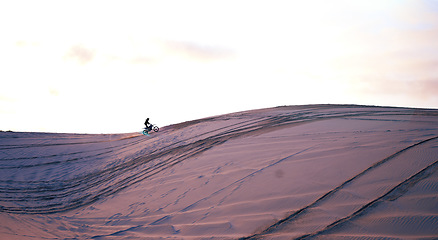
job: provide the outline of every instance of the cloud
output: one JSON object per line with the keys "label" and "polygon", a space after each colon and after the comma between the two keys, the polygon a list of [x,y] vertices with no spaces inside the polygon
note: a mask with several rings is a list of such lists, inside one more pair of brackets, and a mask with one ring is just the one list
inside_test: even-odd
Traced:
{"label": "cloud", "polygon": [[150,64],[155,63],[155,59],[149,57],[139,56],[137,57],[135,57],[131,59],[131,63],[136,64]]}
{"label": "cloud", "polygon": [[433,97],[437,97],[438,89],[438,77],[435,79],[417,81],[412,83],[411,86],[413,86],[413,90],[417,96],[417,97],[421,98],[425,98],[428,99]]}
{"label": "cloud", "polygon": [[80,45],[76,45],[71,47],[65,56],[66,59],[69,59],[77,61],[79,64],[83,65],[87,64],[93,60],[96,54],[95,51],[84,47]]}
{"label": "cloud", "polygon": [[234,53],[231,50],[219,47],[210,46],[197,44],[192,42],[172,41],[167,41],[162,43],[166,51],[173,55],[177,55],[194,60],[201,61],[207,61],[227,59],[233,57]]}
{"label": "cloud", "polygon": [[423,102],[423,104],[430,105],[437,98],[438,88],[438,78],[434,79],[421,79],[409,81],[391,80],[386,79],[382,78],[377,78],[358,81],[355,81],[353,91],[358,94],[362,94],[369,97],[385,97],[388,101],[393,97],[399,96],[412,102]]}
{"label": "cloud", "polygon": [[12,98],[2,95],[0,95],[0,101],[9,102],[13,102],[16,101]]}
{"label": "cloud", "polygon": [[58,90],[54,88],[49,88],[49,92],[51,96],[55,96],[55,97],[59,96],[59,90]]}

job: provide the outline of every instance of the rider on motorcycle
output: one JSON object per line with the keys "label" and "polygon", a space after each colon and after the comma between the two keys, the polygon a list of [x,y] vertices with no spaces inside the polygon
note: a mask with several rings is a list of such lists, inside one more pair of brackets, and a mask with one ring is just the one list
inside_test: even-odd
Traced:
{"label": "rider on motorcycle", "polygon": [[145,124],[147,130],[148,128],[149,130],[152,129],[152,124],[149,123],[149,118],[147,118],[144,124]]}
{"label": "rider on motorcycle", "polygon": [[149,132],[153,130],[154,132],[158,132],[159,131],[159,127],[150,123],[149,122],[149,118],[147,118],[144,124],[145,124],[145,127],[143,131],[141,132],[145,135],[149,135]]}

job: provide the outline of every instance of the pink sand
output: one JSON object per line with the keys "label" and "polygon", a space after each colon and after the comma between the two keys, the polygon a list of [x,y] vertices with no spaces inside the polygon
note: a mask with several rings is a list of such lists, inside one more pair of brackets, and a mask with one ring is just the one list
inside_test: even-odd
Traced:
{"label": "pink sand", "polygon": [[286,239],[301,238],[324,239],[420,239],[438,239],[438,110],[340,105],[308,105],[263,109],[229,114],[163,127],[160,132],[145,136],[139,133],[95,135],[0,132],[0,239],[155,239],[159,238],[182,239]]}

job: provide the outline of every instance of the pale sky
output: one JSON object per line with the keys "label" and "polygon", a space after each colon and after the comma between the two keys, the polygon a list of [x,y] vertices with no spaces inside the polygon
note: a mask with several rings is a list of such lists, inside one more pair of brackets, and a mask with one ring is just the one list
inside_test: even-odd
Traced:
{"label": "pale sky", "polygon": [[438,108],[438,0],[360,0],[244,1],[235,0],[119,1],[46,1],[42,0],[18,1],[1,1],[0,8],[0,130],[81,133],[107,133],[140,132],[146,117],[153,123],[162,126],[232,112],[284,105],[319,104],[349,104],[433,108]]}

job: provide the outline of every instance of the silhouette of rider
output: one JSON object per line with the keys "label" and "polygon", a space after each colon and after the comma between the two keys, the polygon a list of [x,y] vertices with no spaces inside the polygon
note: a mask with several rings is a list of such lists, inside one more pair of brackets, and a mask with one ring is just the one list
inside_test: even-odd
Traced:
{"label": "silhouette of rider", "polygon": [[144,124],[145,124],[146,128],[147,129],[151,129],[152,125],[151,127],[152,124],[149,123],[149,118],[147,118]]}

